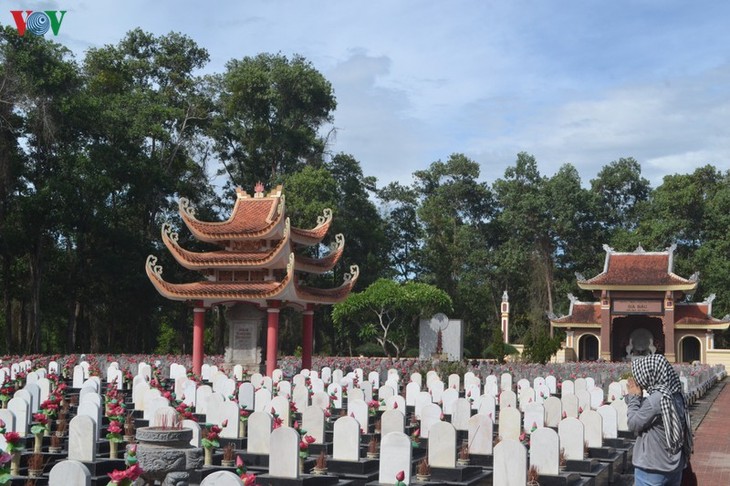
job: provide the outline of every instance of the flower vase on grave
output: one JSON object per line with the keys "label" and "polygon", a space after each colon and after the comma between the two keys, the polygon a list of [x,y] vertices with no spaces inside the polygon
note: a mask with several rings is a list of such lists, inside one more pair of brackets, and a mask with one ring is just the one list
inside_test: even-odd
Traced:
{"label": "flower vase on grave", "polygon": [[19,476],[20,466],[21,452],[12,452],[11,457],[10,472],[11,476]]}
{"label": "flower vase on grave", "polygon": [[35,433],[34,436],[34,453],[41,453],[42,451],[43,439],[43,432],[39,432],[41,433]]}
{"label": "flower vase on grave", "polygon": [[305,465],[305,458],[304,456],[300,454],[299,461],[299,472],[300,474],[304,474],[305,473],[304,469]]}
{"label": "flower vase on grave", "polygon": [[117,459],[118,457],[118,442],[117,442],[113,440],[111,441],[110,442],[110,453],[109,458],[112,459]]}
{"label": "flower vase on grave", "polygon": [[247,429],[247,421],[245,420],[240,420],[239,422],[239,426],[238,437],[240,438],[244,438],[246,437]]}
{"label": "flower vase on grave", "polygon": [[50,437],[51,435],[51,427],[50,420],[45,426],[44,431],[43,433],[44,437]]}
{"label": "flower vase on grave", "polygon": [[204,450],[204,465],[208,466],[212,465],[213,453],[213,448],[211,447],[205,447]]}

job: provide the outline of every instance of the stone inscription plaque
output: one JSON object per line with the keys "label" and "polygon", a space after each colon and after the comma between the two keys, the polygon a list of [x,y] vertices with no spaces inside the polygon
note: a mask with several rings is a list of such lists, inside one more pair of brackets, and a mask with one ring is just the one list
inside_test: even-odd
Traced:
{"label": "stone inscription plaque", "polygon": [[663,314],[662,301],[660,300],[615,300],[613,303],[613,313],[638,314]]}

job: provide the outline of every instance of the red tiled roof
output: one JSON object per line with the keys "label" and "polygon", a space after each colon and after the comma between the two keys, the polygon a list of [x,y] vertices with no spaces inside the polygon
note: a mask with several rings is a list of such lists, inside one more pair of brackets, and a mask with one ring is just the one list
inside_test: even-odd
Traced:
{"label": "red tiled roof", "polygon": [[[224,250],[205,252],[195,252],[184,249],[177,243],[177,236],[167,223],[162,226],[162,234],[163,242],[178,262],[186,268],[196,270],[204,270],[214,268],[241,269],[258,268],[272,262],[279,256],[289,252],[289,241],[288,236],[278,241],[274,247],[261,251],[230,251]],[[282,268],[287,264],[285,258]]]}
{"label": "red tiled roof", "polygon": [[677,304],[675,307],[675,324],[716,324],[726,322],[708,315],[709,305],[706,303],[699,303],[697,304]]}
{"label": "red tiled roof", "polygon": [[292,227],[291,230],[291,239],[296,243],[307,246],[312,246],[320,243],[329,230],[332,222],[332,212],[329,208],[324,210],[324,215],[318,218],[318,224],[315,228],[309,229],[304,229]]}
{"label": "red tiled roof", "polygon": [[324,289],[302,286],[295,283],[296,292],[299,299],[308,302],[326,304],[333,304],[344,300],[349,294],[353,288],[359,276],[359,268],[354,265],[350,267],[350,273],[345,275],[345,279],[342,285],[338,287],[330,289]]}
{"label": "red tiled roof", "polygon": [[595,277],[579,282],[579,286],[660,286],[683,285],[692,285],[696,282],[680,277],[672,272],[670,266],[670,252],[645,252],[623,253],[608,251],[606,256],[608,269]]}
{"label": "red tiled roof", "polygon": [[552,321],[554,323],[565,323],[588,324],[601,324],[601,314],[600,303],[594,303],[580,302],[576,301],[572,307],[572,313],[569,315],[561,317]]}
{"label": "red tiled roof", "polygon": [[257,238],[263,237],[281,222],[284,216],[283,205],[281,211],[278,206],[284,201],[279,197],[254,198],[246,197],[238,197],[228,220],[221,222],[204,222],[195,218],[195,212],[189,205],[187,199],[181,198],[179,204],[179,212],[183,220],[193,234],[200,240],[211,242],[218,242],[236,239]]}

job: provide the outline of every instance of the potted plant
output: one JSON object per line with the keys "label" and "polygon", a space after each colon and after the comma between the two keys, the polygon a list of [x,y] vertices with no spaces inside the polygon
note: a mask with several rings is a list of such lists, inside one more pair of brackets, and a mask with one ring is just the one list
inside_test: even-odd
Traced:
{"label": "potted plant", "polygon": [[465,440],[460,448],[457,460],[457,464],[463,466],[469,465],[470,463],[469,446],[467,441]]}
{"label": "potted plant", "polygon": [[418,481],[429,481],[431,477],[431,470],[430,466],[426,457],[424,457],[419,463],[417,467],[417,471],[416,476]]}
{"label": "potted plant", "polygon": [[538,470],[536,466],[531,466],[528,471],[527,480],[526,486],[538,486],[540,485],[539,480],[539,475]]}
{"label": "potted plant", "polygon": [[369,459],[377,459],[379,456],[379,444],[377,439],[375,435],[372,435],[370,440],[368,444],[368,449],[365,456]]}
{"label": "potted plant", "polygon": [[56,454],[61,453],[62,450],[61,437],[56,434],[53,434],[50,439],[49,453]]}
{"label": "potted plant", "polygon": [[42,453],[33,453],[29,458],[27,463],[28,467],[28,476],[32,478],[36,478],[41,476],[43,472],[44,464],[44,459]]}
{"label": "potted plant", "polygon": [[561,448],[559,454],[559,469],[560,471],[564,471],[566,469],[567,465],[567,460],[564,448]]}
{"label": "potted plant", "polygon": [[323,475],[327,474],[328,469],[327,468],[327,456],[324,450],[322,450],[319,455],[316,459],[315,465],[312,471],[313,474],[318,475]]}
{"label": "potted plant", "polygon": [[123,438],[126,443],[133,443],[134,441],[136,431],[135,428],[135,420],[133,412],[129,412],[126,416],[124,423],[124,434]]}
{"label": "potted plant", "polygon": [[235,463],[235,452],[234,445],[231,441],[223,447],[223,456],[221,464],[224,467],[233,467]]}

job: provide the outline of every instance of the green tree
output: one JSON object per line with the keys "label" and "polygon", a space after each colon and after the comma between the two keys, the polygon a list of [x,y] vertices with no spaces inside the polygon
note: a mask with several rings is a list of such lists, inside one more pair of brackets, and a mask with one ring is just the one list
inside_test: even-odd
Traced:
{"label": "green tree", "polygon": [[295,172],[306,165],[321,166],[326,142],[320,134],[320,128],[331,122],[336,103],[331,85],[303,56],[295,55],[290,59],[283,55],[260,54],[256,56],[229,61],[223,74],[214,76],[211,80],[216,92],[216,110],[211,135],[215,141],[215,151],[224,166],[222,173],[227,174],[232,184],[250,187],[258,181],[274,183],[279,175]]}
{"label": "green tree", "polygon": [[362,292],[353,293],[345,300],[334,306],[332,315],[336,328],[343,331],[359,327],[360,337],[364,339],[375,339],[380,345],[387,356],[391,356],[393,350],[398,358],[406,347],[409,339],[417,332],[418,319],[422,316],[440,312],[449,312],[452,308],[452,301],[446,293],[431,285],[414,282],[399,283],[386,279],[379,279]]}

